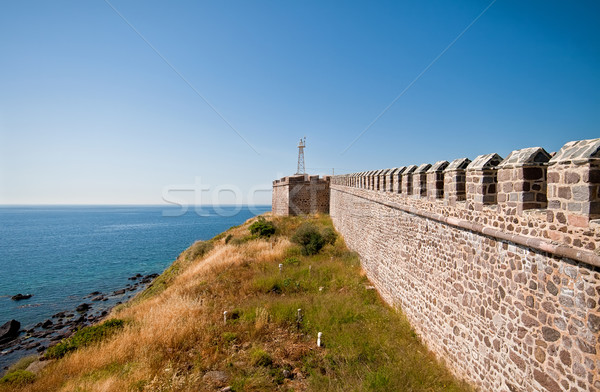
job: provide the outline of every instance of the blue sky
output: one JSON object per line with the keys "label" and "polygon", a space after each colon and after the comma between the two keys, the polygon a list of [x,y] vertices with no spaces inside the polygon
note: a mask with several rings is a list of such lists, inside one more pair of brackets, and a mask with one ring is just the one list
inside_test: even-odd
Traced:
{"label": "blue sky", "polygon": [[[387,2],[275,1],[84,1],[3,1],[0,9],[0,204],[160,204],[165,198],[190,201],[232,203],[234,193],[216,191],[231,188],[245,202],[270,203],[270,181],[295,172],[298,138],[307,136],[306,165],[310,173],[343,173],[467,157],[496,152],[505,157],[512,150],[538,145],[554,152],[567,141],[600,137],[600,4],[596,1],[497,1],[411,85],[413,81],[492,2],[488,1],[391,1]],[[410,88],[350,147],[351,142],[410,84]],[[111,4],[155,48],[159,55],[112,9]]]}

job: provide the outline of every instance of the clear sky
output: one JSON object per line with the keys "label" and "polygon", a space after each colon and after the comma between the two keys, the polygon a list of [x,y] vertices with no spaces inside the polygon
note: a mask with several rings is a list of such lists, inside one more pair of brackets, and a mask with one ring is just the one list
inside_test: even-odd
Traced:
{"label": "clear sky", "polygon": [[[600,3],[596,1],[422,1],[144,1],[124,0],[54,1],[0,0],[0,204],[115,204],[163,204],[163,198],[192,200],[192,189],[207,188],[200,202],[207,202],[220,189],[232,188],[246,201],[269,204],[271,180],[295,172],[298,138],[307,136],[306,163],[309,173],[343,173],[438,161],[496,152],[505,157],[513,150],[537,145],[554,152],[567,141],[600,137]],[[393,105],[351,146],[352,142],[400,95]],[[233,193],[221,192],[217,202],[231,203]]]}

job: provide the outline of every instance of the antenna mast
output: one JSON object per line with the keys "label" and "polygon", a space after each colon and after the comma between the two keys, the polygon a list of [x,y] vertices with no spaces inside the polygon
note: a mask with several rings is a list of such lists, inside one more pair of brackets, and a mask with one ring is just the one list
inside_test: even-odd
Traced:
{"label": "antenna mast", "polygon": [[301,138],[299,143],[298,146],[299,151],[298,154],[297,175],[304,174],[305,174],[305,166],[304,153],[304,149],[306,145],[306,137],[302,138],[304,139]]}

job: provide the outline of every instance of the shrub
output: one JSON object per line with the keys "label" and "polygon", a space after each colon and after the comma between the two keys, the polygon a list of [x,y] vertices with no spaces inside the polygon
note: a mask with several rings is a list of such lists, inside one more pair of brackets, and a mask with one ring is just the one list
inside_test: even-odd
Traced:
{"label": "shrub", "polygon": [[35,375],[31,372],[20,369],[9,373],[4,376],[5,377],[0,378],[0,385],[5,385],[20,386],[31,383],[35,380]]}
{"label": "shrub", "polygon": [[324,229],[322,234],[324,239],[327,244],[329,244],[333,245],[337,239],[337,235],[333,229],[328,227]]}
{"label": "shrub", "polygon": [[117,331],[123,328],[125,323],[124,320],[116,319],[111,319],[101,324],[82,328],[69,338],[48,349],[45,354],[45,357],[49,359],[55,359],[60,358],[70,352],[100,341],[108,337]]}
{"label": "shrub", "polygon": [[195,260],[198,258],[203,256],[210,251],[213,247],[212,241],[196,241],[189,249],[188,260]]}
{"label": "shrub", "polygon": [[228,244],[231,240],[233,237],[232,233],[231,235],[230,233],[225,239],[225,244]]}
{"label": "shrub", "polygon": [[267,238],[274,234],[276,229],[272,221],[267,221],[263,216],[259,216],[257,221],[256,221],[249,226],[250,233],[254,235],[263,238]]}
{"label": "shrub", "polygon": [[325,244],[325,240],[315,225],[310,223],[304,223],[298,228],[294,234],[291,239],[295,243],[301,245],[302,249],[302,253],[305,255],[313,255],[318,253],[322,248]]}

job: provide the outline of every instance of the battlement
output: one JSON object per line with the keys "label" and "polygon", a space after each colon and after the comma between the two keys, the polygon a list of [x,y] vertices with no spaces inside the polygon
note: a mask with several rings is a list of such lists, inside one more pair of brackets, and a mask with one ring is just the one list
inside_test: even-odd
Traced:
{"label": "battlement", "polygon": [[593,220],[600,219],[600,139],[568,142],[554,157],[538,146],[514,151],[505,159],[494,153],[481,155],[471,161],[467,158],[461,158],[449,163],[443,160],[432,164],[411,165],[406,167],[338,175],[331,178],[331,184],[392,193],[417,199],[425,199],[472,211],[495,211],[506,216],[511,215],[523,216],[530,210],[546,213],[548,223],[558,222],[581,228],[588,227]]}

